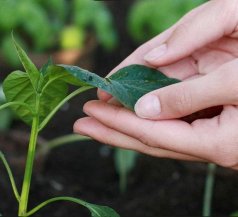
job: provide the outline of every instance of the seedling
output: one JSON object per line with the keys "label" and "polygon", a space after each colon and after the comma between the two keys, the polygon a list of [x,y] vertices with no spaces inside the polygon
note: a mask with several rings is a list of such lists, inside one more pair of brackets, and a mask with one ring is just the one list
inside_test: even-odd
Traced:
{"label": "seedling", "polygon": [[[58,65],[54,65],[50,59],[39,71],[15,40],[13,40],[16,50],[20,60],[23,65],[25,72],[19,70],[15,71],[8,75],[3,84],[3,90],[6,97],[7,103],[0,106],[0,110],[9,107],[27,124],[31,126],[31,131],[21,193],[17,189],[12,172],[3,154],[0,151],[0,158],[3,162],[7,170],[14,193],[19,205],[18,216],[25,217],[30,216],[48,204],[58,201],[70,201],[81,205],[89,209],[92,217],[120,217],[113,209],[105,206],[101,206],[89,203],[77,198],[69,197],[54,197],[43,202],[32,209],[28,210],[28,204],[33,166],[38,135],[50,121],[50,120],[63,104],[75,96],[94,87],[100,88],[108,92],[118,99],[126,108],[133,109],[135,103],[141,96],[150,91],[178,82],[178,80],[166,77],[166,76],[154,69],[139,65],[131,65],[120,70],[108,78],[104,79],[95,74],[76,66]],[[68,94],[68,87],[70,84],[76,86],[76,90]]]}

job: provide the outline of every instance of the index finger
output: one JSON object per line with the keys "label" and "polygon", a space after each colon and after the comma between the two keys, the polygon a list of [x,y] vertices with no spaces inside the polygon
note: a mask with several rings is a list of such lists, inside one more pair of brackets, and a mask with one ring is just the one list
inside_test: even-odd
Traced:
{"label": "index finger", "polygon": [[[205,4],[199,7],[194,9],[185,15],[185,16],[172,26],[160,34],[156,36],[147,42],[143,44],[132,53],[124,60],[118,65],[113,69],[111,71],[107,76],[108,77],[109,76],[120,69],[126,66],[133,64],[138,64],[145,65],[149,66],[149,65],[144,59],[145,54],[149,52],[152,49],[164,43],[171,35],[178,25],[179,25],[188,20],[193,18],[200,10],[202,10],[205,5]],[[103,91],[99,89],[98,90],[97,94],[99,99],[104,101],[108,101],[112,96],[104,91]]]}

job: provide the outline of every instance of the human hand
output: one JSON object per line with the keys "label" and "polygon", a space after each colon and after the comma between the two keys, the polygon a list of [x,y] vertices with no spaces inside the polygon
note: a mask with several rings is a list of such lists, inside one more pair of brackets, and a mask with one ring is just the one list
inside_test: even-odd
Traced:
{"label": "human hand", "polygon": [[[141,47],[125,60],[118,68],[128,64],[137,63],[143,64],[143,57],[151,48],[161,44],[167,51],[158,58],[151,58],[155,50],[146,57],[147,63],[159,68],[163,72],[168,75],[183,80],[190,78],[189,80],[154,91],[141,98],[135,108],[138,116],[124,108],[114,106],[104,102],[96,101],[88,102],[83,109],[90,116],[77,121],[74,127],[75,132],[88,135],[104,143],[135,150],[148,154],[161,157],[189,160],[210,161],[226,167],[238,169],[238,135],[237,131],[238,123],[238,75],[237,71],[238,65],[237,57],[238,53],[237,30],[238,16],[238,0],[213,0],[189,13],[176,25]],[[181,120],[161,120],[181,117],[214,105],[225,105],[221,114],[211,119],[200,119],[189,124]],[[147,104],[152,101],[155,106],[155,113],[151,112],[152,105]],[[100,93],[100,97],[105,100],[110,96]],[[146,107],[142,104],[146,101]],[[140,117],[148,118],[142,120]],[[147,97],[150,99],[148,103]]]}
{"label": "human hand", "polygon": [[[109,75],[121,68],[131,64],[140,64],[149,66],[153,66],[161,71],[168,76],[183,80],[196,78],[196,77],[207,74],[217,68],[221,65],[237,57],[237,51],[238,47],[237,40],[238,35],[237,28],[238,12],[237,0],[213,0],[193,10],[187,14],[173,26],[167,30],[141,46],[121,63],[110,72]],[[99,99],[106,101],[112,97],[102,90],[98,90],[98,95]],[[157,57],[167,50],[164,56]]]}

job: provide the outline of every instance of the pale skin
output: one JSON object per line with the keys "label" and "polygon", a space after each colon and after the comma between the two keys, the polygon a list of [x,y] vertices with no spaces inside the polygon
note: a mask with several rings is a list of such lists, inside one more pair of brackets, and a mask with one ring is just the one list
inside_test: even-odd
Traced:
{"label": "pale skin", "polygon": [[[141,46],[113,70],[110,74],[120,68],[130,64],[142,64],[157,68],[168,76],[180,79],[184,81],[149,93],[139,99],[135,107],[135,113],[115,104],[110,95],[100,90],[98,92],[99,100],[90,101],[85,104],[84,111],[89,116],[77,120],[74,125],[74,132],[89,136],[103,143],[115,146],[138,151],[152,156],[184,160],[211,162],[229,168],[238,169],[238,0],[212,0],[188,13],[177,23],[167,30]],[[217,105],[224,105],[221,114],[210,119],[197,119],[190,124],[178,119],[194,112]]]}

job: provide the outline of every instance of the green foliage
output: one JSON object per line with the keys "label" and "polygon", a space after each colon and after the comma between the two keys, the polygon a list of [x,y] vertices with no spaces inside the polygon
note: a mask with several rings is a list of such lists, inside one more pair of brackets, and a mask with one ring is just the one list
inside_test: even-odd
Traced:
{"label": "green foliage", "polygon": [[234,212],[229,216],[232,217],[238,217],[238,211]]}
{"label": "green foliage", "polygon": [[88,207],[91,212],[92,217],[119,217],[119,216],[115,211],[108,207],[104,206],[100,206],[92,204],[89,204]]}
{"label": "green foliage", "polygon": [[[73,0],[71,1],[65,0],[2,0],[0,7],[0,44],[1,52],[9,63],[15,66],[19,64],[18,59],[14,52],[14,48],[12,46],[11,39],[9,36],[11,31],[14,30],[16,38],[22,38],[17,41],[22,41],[21,45],[26,49],[36,52],[44,52],[53,49],[62,49],[81,48],[85,46],[85,40],[88,34],[96,35],[97,40],[105,49],[110,50],[116,47],[117,41],[117,35],[113,25],[112,16],[109,11],[104,2],[100,2],[84,0]],[[69,27],[73,27],[77,29],[77,33],[69,34],[68,29]],[[76,43],[65,43],[65,41],[73,41]],[[78,33],[81,35],[78,37]]]}
{"label": "green foliage", "polygon": [[3,162],[9,176],[12,187],[18,203],[19,203],[19,209],[18,216],[30,216],[46,205],[60,200],[69,201],[82,205],[89,209],[92,217],[120,217],[115,211],[108,207],[91,204],[77,198],[67,197],[58,197],[50,199],[42,203],[31,210],[27,212],[28,200],[29,196],[31,179],[38,135],[39,131],[47,124],[50,118],[60,107],[65,102],[77,94],[88,89],[88,88],[79,89],[67,96],[67,84],[82,85],[89,86],[83,81],[78,80],[69,73],[48,70],[52,64],[50,59],[39,71],[29,58],[25,52],[13,39],[16,50],[20,60],[26,72],[18,71],[13,72],[4,80],[3,89],[6,96],[7,103],[0,106],[0,110],[10,106],[18,115],[21,119],[31,126],[31,133],[30,137],[24,177],[23,181],[21,195],[19,193],[9,166],[3,154],[0,151],[0,158]]}
{"label": "green foliage", "polygon": [[103,2],[98,1],[78,0],[74,0],[73,9],[73,22],[79,29],[91,28],[93,29],[100,44],[108,50],[112,50],[117,44],[117,34],[114,28],[113,27],[112,16]]}
{"label": "green foliage", "polygon": [[[44,74],[39,72],[38,70],[18,44],[15,43],[16,49],[22,63],[26,71],[26,72],[19,71],[15,71],[10,74],[4,81],[3,85],[3,89],[6,96],[7,102],[14,102],[14,101],[26,103],[29,106],[27,107],[20,105],[11,106],[16,113],[19,117],[21,117],[26,123],[31,124],[33,115],[31,111],[38,113],[40,122],[44,119],[53,108],[66,96],[67,92],[67,85],[61,79],[57,79],[53,78],[46,73]],[[37,104],[38,99],[40,102]]]}
{"label": "green foliage", "polygon": [[60,43],[61,41],[61,46],[64,50],[77,49],[82,49],[84,45],[85,37],[86,37],[85,32],[75,26],[67,26],[69,27],[65,27],[63,31],[61,32]]}
{"label": "green foliage", "polygon": [[[1,132],[6,131],[9,129],[13,119],[14,119],[14,116],[11,110],[10,109],[6,109],[4,110],[0,110],[0,121],[1,119],[0,126],[0,130]],[[3,105],[6,101],[5,94],[3,93],[3,89],[1,83],[0,85],[0,106]]]}
{"label": "green foliage", "polygon": [[69,10],[68,6],[67,1],[63,0],[36,0],[39,4],[43,6],[45,9],[47,13],[53,21],[53,22],[56,28],[58,25],[62,25],[64,23],[65,23]]}
{"label": "green foliage", "polygon": [[137,0],[130,10],[128,17],[128,30],[133,39],[137,42],[143,42],[150,39],[155,36],[169,27],[173,24],[188,11],[206,1],[207,0],[148,0]]}
{"label": "green foliage", "polygon": [[[11,32],[14,28],[16,37],[19,38],[23,35],[30,43],[30,49],[38,52],[50,48],[53,43],[54,45],[54,36],[56,33],[50,20],[45,10],[37,1],[23,0],[5,0],[1,1],[0,12],[0,32],[1,36],[0,43],[1,50],[7,61],[13,65],[18,65],[19,62],[11,44],[11,40],[9,36]],[[25,48],[27,47],[25,43],[21,43]]]}
{"label": "green foliage", "polygon": [[60,65],[51,67],[51,71],[58,71],[67,72],[76,78],[85,83],[92,86],[97,87],[113,95],[120,102],[126,107],[133,110],[136,102],[140,97],[149,92],[153,90],[157,89],[179,82],[179,80],[173,78],[169,78],[162,73],[155,69],[151,68],[141,65],[131,65],[123,68],[118,71],[107,78],[102,78],[95,74],[88,71],[82,69],[76,66]]}
{"label": "green foliage", "polygon": [[[98,87],[108,92],[117,97],[119,101],[129,108],[133,109],[135,103],[139,97],[152,90],[171,84],[178,82],[178,80],[166,77],[166,76],[154,69],[139,65],[131,65],[120,70],[110,77],[105,79],[88,71],[75,66],[69,66],[63,65],[57,66],[52,63],[51,58],[39,71],[21,47],[13,39],[14,45],[20,60],[26,72],[17,70],[8,75],[3,84],[3,88],[7,102],[0,107],[1,110],[10,106],[22,120],[31,126],[31,132],[24,176],[21,194],[18,191],[11,171],[2,153],[0,153],[0,156],[9,174],[13,190],[19,205],[19,216],[30,216],[46,205],[53,202],[64,200],[74,202],[83,205],[89,209],[92,217],[120,217],[115,211],[108,207],[91,204],[76,198],[68,197],[58,197],[50,199],[42,203],[31,210],[27,211],[30,186],[38,134],[46,125],[50,119],[58,110],[63,104],[76,95],[93,87]],[[127,156],[127,161],[124,165],[120,162],[118,165],[119,170],[125,175],[133,166],[135,156],[130,152],[122,152],[118,157],[118,161],[122,161],[122,156]],[[68,84],[82,87],[67,95],[67,90]]]}
{"label": "green foliage", "polygon": [[1,32],[2,30],[6,31],[10,31],[17,26],[19,22],[18,17],[19,17],[18,6],[19,5],[16,0],[4,0],[6,1],[1,1],[0,12],[1,19],[0,20],[0,28]]}
{"label": "green foliage", "polygon": [[215,179],[216,171],[217,166],[216,165],[212,163],[208,163],[207,168],[207,172],[205,185],[203,203],[203,207],[202,216],[211,216],[212,214],[212,200],[214,188]]}
{"label": "green foliage", "polygon": [[134,151],[117,148],[115,151],[115,156],[114,158],[115,162],[115,166],[117,171],[119,175],[120,181],[120,190],[123,194],[126,190],[127,184],[127,178],[130,171],[135,167],[136,163],[137,152]]}
{"label": "green foliage", "polygon": [[91,213],[91,217],[119,217],[119,216],[114,210],[110,208],[105,206],[101,206],[89,203],[77,198],[67,197],[54,197],[56,198],[52,198],[42,203],[33,209],[27,214],[30,215],[31,215],[38,211],[38,210],[51,203],[59,201],[67,201],[76,203],[81,205],[87,208]]}

